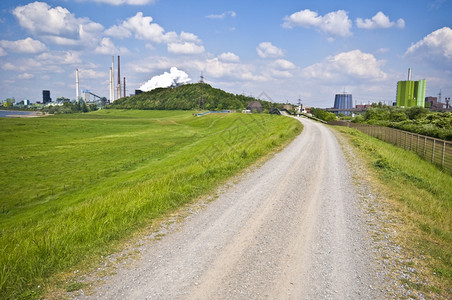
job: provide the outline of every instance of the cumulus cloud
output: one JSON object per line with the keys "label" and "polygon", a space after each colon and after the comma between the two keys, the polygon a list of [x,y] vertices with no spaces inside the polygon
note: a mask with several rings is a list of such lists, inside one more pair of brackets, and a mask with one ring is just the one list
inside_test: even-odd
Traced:
{"label": "cumulus cloud", "polygon": [[127,19],[128,20],[123,21],[121,25],[116,25],[106,30],[104,34],[118,38],[127,38],[133,35],[138,39],[151,41],[157,43],[161,43],[165,40],[165,36],[164,29],[159,25],[153,22],[152,24],[153,18],[149,16],[143,16],[143,12],[139,12],[134,16]]}
{"label": "cumulus cloud", "polygon": [[172,87],[181,85],[190,82],[191,80],[188,75],[188,74],[181,70],[179,70],[175,67],[171,67],[170,72],[164,72],[163,74],[152,77],[151,79],[142,85],[139,89],[146,92],[161,87],[165,88],[166,87]]}
{"label": "cumulus cloud", "polygon": [[219,57],[220,60],[227,62],[239,62],[240,60],[239,56],[231,52],[224,52],[226,53],[222,53]]}
{"label": "cumulus cloud", "polygon": [[418,61],[425,62],[432,62],[440,64],[438,65],[448,66],[448,67],[452,66],[452,29],[448,27],[444,27],[431,33],[426,36],[421,40],[414,44],[409,47],[405,53],[405,57]]}
{"label": "cumulus cloud", "polygon": [[289,70],[294,69],[296,68],[294,64],[291,62],[287,60],[283,59],[279,59],[275,61],[274,61],[272,65],[274,67],[278,69]]}
{"label": "cumulus cloud", "polygon": [[206,16],[206,18],[213,19],[217,19],[221,20],[227,18],[225,17],[229,17],[234,18],[236,15],[237,14],[233,11],[226,11],[228,12],[224,12],[221,14],[213,14]]}
{"label": "cumulus cloud", "polygon": [[404,28],[406,22],[402,19],[398,19],[397,23],[390,21],[389,17],[380,11],[377,14],[370,19],[366,19],[364,20],[360,18],[356,18],[356,24],[358,28],[367,29],[389,28],[395,26],[399,28]]}
{"label": "cumulus cloud", "polygon": [[366,79],[376,81],[387,79],[387,74],[382,71],[380,67],[383,63],[382,61],[378,61],[372,54],[364,53],[359,50],[352,50],[354,51],[345,52],[325,58],[322,62],[314,64],[302,70],[303,75],[307,78],[324,79],[332,81],[336,81],[358,79]]}
{"label": "cumulus cloud", "polygon": [[168,52],[176,54],[187,54],[185,55],[199,54],[203,53],[205,49],[202,45],[196,45],[195,43],[185,42],[183,43],[169,43],[168,46]]}
{"label": "cumulus cloud", "polygon": [[117,48],[111,40],[110,38],[103,38],[100,43],[95,49],[94,52],[100,54],[110,55],[115,54],[125,54],[130,52],[125,48],[121,47],[122,48]]}
{"label": "cumulus cloud", "polygon": [[20,53],[37,53],[45,51],[47,48],[43,43],[37,40],[31,39],[33,38],[28,37],[28,38],[21,40],[13,41],[1,40],[0,43],[0,47],[7,50],[11,52]]}
{"label": "cumulus cloud", "polygon": [[332,37],[336,36],[340,36],[345,37],[351,35],[351,31],[352,23],[348,17],[347,11],[341,10],[331,12],[323,16],[319,16],[317,12],[312,11],[308,9],[305,9],[284,18],[284,22],[282,26],[286,28],[300,27],[309,28],[313,27],[327,34]]}
{"label": "cumulus cloud", "polygon": [[259,56],[263,58],[271,58],[280,57],[284,56],[284,50],[281,49],[275,46],[270,42],[261,42],[256,49]]}
{"label": "cumulus cloud", "polygon": [[205,62],[205,69],[207,74],[212,77],[219,78],[229,78],[245,80],[260,81],[264,81],[268,79],[268,78],[262,75],[254,75],[255,66],[247,64],[242,64],[235,62],[231,62],[223,61],[218,58],[213,58],[209,59]]}
{"label": "cumulus cloud", "polygon": [[[201,44],[201,40],[195,34],[182,31],[179,36],[176,32],[165,32],[164,28],[158,24],[153,22],[153,18],[149,16],[144,16],[142,12],[138,12],[135,16],[131,17],[124,21],[119,25],[115,25],[106,30],[104,34],[117,38],[128,38],[132,36],[138,39],[160,44],[161,43],[167,43],[169,52],[177,54],[199,54],[204,52],[204,48]],[[150,44],[148,47],[152,47]]]}
{"label": "cumulus cloud", "polygon": [[18,6],[13,10],[13,14],[18,20],[20,25],[29,32],[44,39],[60,45],[72,45],[96,42],[103,29],[103,25],[91,21],[87,18],[77,18],[65,8],[59,6],[54,8],[50,7],[47,3],[39,2],[34,2],[23,6]]}

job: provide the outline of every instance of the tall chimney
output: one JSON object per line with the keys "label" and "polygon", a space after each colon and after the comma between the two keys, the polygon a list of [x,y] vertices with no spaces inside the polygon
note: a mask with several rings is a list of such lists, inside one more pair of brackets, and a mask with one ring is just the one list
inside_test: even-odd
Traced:
{"label": "tall chimney", "polygon": [[76,70],[76,101],[80,100],[79,99],[79,73],[77,68]]}
{"label": "tall chimney", "polygon": [[121,98],[121,88],[120,71],[120,56],[118,56],[118,75],[117,92],[117,99]]}
{"label": "tall chimney", "polygon": [[412,79],[412,70],[410,67],[408,70],[408,81],[411,81]]}
{"label": "tall chimney", "polygon": [[112,56],[112,64],[110,70],[110,102],[112,103],[115,99],[114,82],[114,56]]}
{"label": "tall chimney", "polygon": [[109,99],[111,104],[114,100],[114,96],[113,81],[113,71],[112,67],[110,67],[110,71],[109,75],[110,79],[109,77],[110,83],[109,87],[110,93],[110,97]]}
{"label": "tall chimney", "polygon": [[123,97],[126,97],[126,79],[127,78],[123,77]]}

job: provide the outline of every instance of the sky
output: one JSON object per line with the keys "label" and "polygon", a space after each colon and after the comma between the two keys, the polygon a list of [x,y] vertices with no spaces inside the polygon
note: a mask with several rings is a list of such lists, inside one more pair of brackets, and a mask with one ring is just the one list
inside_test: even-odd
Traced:
{"label": "sky", "polygon": [[154,77],[174,71],[184,73],[184,82],[198,82],[202,73],[205,83],[235,94],[242,94],[276,102],[301,103],[316,107],[333,107],[335,94],[345,92],[352,93],[355,105],[381,101],[387,104],[395,102],[397,81],[407,79],[408,67],[413,69],[413,80],[427,79],[426,96],[437,96],[441,89],[443,99],[452,95],[452,0],[371,0],[260,1],[232,0],[225,1],[197,0],[52,0],[45,1],[1,0],[0,7],[0,100],[13,97],[18,101],[28,99],[33,102],[42,101],[42,90],[50,90],[52,99],[59,97],[76,98],[75,70],[79,68],[80,88],[109,99],[109,74],[113,55],[115,59],[115,81],[117,81],[116,61],[119,54],[121,61],[121,78],[126,77],[126,94],[130,95]]}

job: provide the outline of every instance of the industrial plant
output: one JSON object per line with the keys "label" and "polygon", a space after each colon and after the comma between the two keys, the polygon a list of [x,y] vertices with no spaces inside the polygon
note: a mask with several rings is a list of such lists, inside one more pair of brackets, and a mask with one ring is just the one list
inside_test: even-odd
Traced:
{"label": "industrial plant", "polygon": [[426,84],[426,80],[424,79],[417,81],[412,81],[412,70],[410,67],[408,70],[408,79],[405,81],[399,81],[397,84],[397,92],[396,105],[399,107],[425,107],[425,98]]}

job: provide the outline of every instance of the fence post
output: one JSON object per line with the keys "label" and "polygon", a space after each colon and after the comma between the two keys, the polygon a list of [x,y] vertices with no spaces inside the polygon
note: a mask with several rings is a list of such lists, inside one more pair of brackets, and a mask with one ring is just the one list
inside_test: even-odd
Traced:
{"label": "fence post", "polygon": [[424,139],[424,143],[423,156],[425,160],[426,154],[426,141],[427,139],[425,135]]}
{"label": "fence post", "polygon": [[444,169],[445,156],[446,142],[447,141],[443,141],[442,157],[441,163],[441,167]]}
{"label": "fence post", "polygon": [[432,154],[432,158],[431,162],[433,163],[434,161],[434,157],[435,147],[436,141],[437,140],[433,139]]}
{"label": "fence post", "polygon": [[410,150],[411,152],[413,148],[412,143],[413,145],[413,138],[414,134],[411,134],[410,143]]}
{"label": "fence post", "polygon": [[418,134],[417,136],[417,140],[416,149],[416,153],[419,153],[419,140],[420,136]]}

